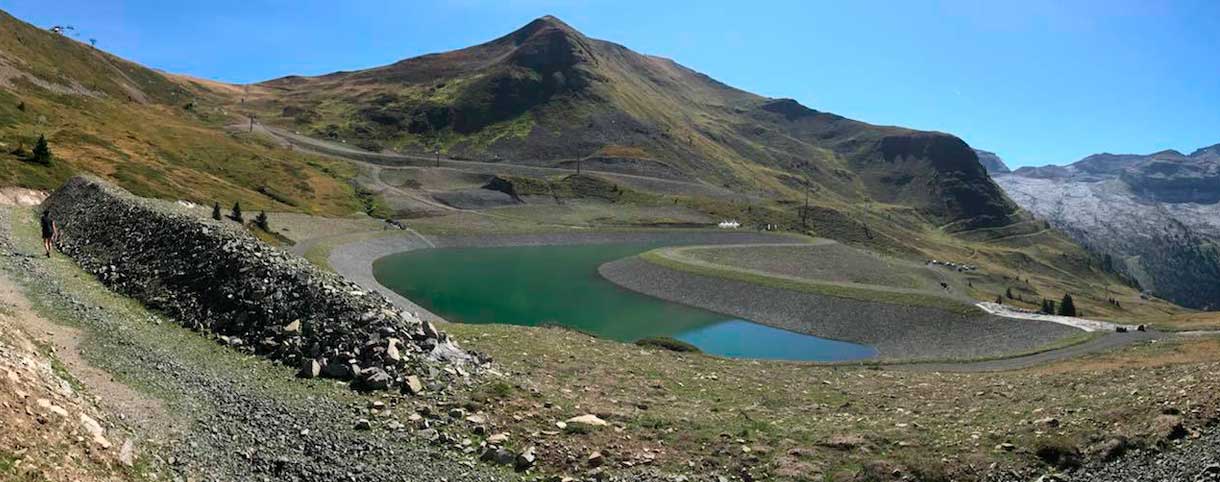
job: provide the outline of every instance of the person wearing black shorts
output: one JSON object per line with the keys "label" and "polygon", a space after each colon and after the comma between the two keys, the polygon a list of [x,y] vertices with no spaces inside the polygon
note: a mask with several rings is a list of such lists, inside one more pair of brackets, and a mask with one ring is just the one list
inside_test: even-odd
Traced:
{"label": "person wearing black shorts", "polygon": [[41,228],[46,257],[50,258],[54,240],[58,237],[57,225],[51,217],[48,211],[43,211],[41,218]]}

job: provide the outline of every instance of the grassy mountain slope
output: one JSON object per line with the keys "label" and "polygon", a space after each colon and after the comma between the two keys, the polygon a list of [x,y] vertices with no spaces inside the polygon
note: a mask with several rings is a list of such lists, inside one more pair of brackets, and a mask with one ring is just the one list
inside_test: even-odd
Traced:
{"label": "grassy mountain slope", "polygon": [[[438,150],[457,158],[543,166],[572,167],[578,160],[588,169],[706,182],[742,193],[741,201],[633,191],[616,202],[655,207],[684,205],[715,218],[737,218],[750,225],[776,225],[912,258],[935,258],[979,265],[992,275],[974,282],[971,295],[987,300],[1012,288],[1034,307],[1042,297],[1057,298],[1071,291],[1090,314],[1129,318],[1153,317],[1175,308],[1161,302],[1129,303],[1120,310],[1107,302],[1112,295],[1138,300],[1138,293],[1101,268],[1101,260],[1017,208],[990,179],[971,147],[952,135],[894,127],[876,126],[807,108],[790,99],[768,99],[723,84],[667,59],[638,54],[618,44],[588,38],[554,17],[543,17],[506,36],[465,49],[422,56],[375,68],[310,77],[291,76],[242,87],[228,106],[266,122],[317,138],[334,140],[371,150],[423,154]],[[813,208],[801,215],[806,192]],[[463,222],[446,218],[437,222],[451,227]],[[568,181],[552,179],[549,190]]]}
{"label": "grassy mountain slope", "polygon": [[845,204],[872,201],[913,207],[936,223],[967,227],[1008,225],[1015,207],[989,179],[973,151],[962,140],[947,134],[871,125],[810,109],[788,99],[770,99],[735,89],[666,59],[638,54],[618,44],[588,38],[554,17],[543,17],[504,37],[466,49],[419,57],[372,69],[310,77],[284,77],[250,87],[240,108],[254,110],[265,120],[316,136],[338,139],[373,150],[390,149],[408,152],[430,152],[436,148],[453,156],[546,165],[570,163],[577,159],[622,171],[694,178],[734,189],[774,197],[801,197],[808,186],[820,203]]}
{"label": "grassy mountain slope", "polygon": [[[375,150],[387,148],[409,152],[441,150],[455,156],[532,165],[570,167],[577,161],[592,169],[720,185],[742,194],[740,199],[682,191],[680,183],[655,192],[591,178],[554,178],[543,183],[551,194],[591,182],[610,195],[595,200],[609,206],[589,212],[690,210],[710,219],[737,218],[751,226],[768,224],[913,258],[938,258],[983,266],[992,275],[975,283],[973,296],[987,299],[1011,286],[1029,295],[1057,298],[1070,291],[1092,313],[1141,318],[1174,309],[1162,304],[1111,306],[1103,301],[1115,291],[1134,296],[1090,254],[1019,210],[995,187],[967,144],[951,135],[872,125],[809,109],[790,100],[765,98],[729,87],[666,59],[637,54],[617,44],[588,38],[555,19],[544,17],[507,36],[467,49],[420,57],[377,68],[315,77],[287,77],[246,87],[162,74],[0,14],[0,183],[50,189],[77,171],[106,176],[139,195],[208,203],[241,201],[245,208],[341,215],[377,207],[359,186],[370,174],[349,163],[303,153],[231,125],[243,123],[247,115],[319,138],[332,138]],[[46,135],[56,158],[48,165],[28,161],[38,135]],[[553,210],[580,209],[554,205],[540,211],[524,206],[524,220]],[[445,216],[435,222],[460,227],[462,223]],[[434,193],[419,191],[408,194],[426,198]],[[640,186],[660,186],[642,177]],[[811,209],[801,208],[809,192]],[[413,221],[426,230],[430,220]]]}
{"label": "grassy mountain slope", "polygon": [[[137,194],[208,203],[218,201],[227,205],[238,200],[248,207],[346,215],[360,208],[359,200],[345,179],[353,174],[346,164],[296,154],[223,127],[232,121],[213,89],[200,88],[200,83],[159,73],[65,37],[31,26],[0,11],[0,178],[0,182],[50,190],[76,172],[90,172],[109,177]],[[28,161],[38,135],[45,135],[55,158],[49,165]]]}

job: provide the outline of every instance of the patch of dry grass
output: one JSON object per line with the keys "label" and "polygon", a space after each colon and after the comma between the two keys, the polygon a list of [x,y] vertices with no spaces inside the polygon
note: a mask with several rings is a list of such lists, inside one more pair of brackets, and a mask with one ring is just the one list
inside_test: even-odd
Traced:
{"label": "patch of dry grass", "polygon": [[[736,360],[650,349],[603,340],[560,329],[451,324],[444,327],[469,347],[491,354],[507,374],[505,381],[515,387],[490,400],[493,431],[510,431],[513,445],[536,444],[547,471],[582,473],[589,469],[584,460],[591,451],[606,453],[611,465],[655,464],[672,470],[710,473],[767,475],[777,480],[822,480],[839,475],[855,476],[882,466],[908,473],[947,474],[964,481],[978,476],[972,467],[996,466],[1030,471],[1047,470],[1036,452],[1049,446],[1077,449],[1087,456],[1105,439],[1120,435],[1139,445],[1157,443],[1147,427],[1167,406],[1181,410],[1190,428],[1214,421],[1220,401],[1220,340],[1213,338],[1185,339],[1135,347],[1025,371],[985,374],[932,373],[913,370]],[[578,435],[561,433],[555,422],[591,412],[611,423],[608,429]],[[1013,443],[1011,452],[998,446]]]}

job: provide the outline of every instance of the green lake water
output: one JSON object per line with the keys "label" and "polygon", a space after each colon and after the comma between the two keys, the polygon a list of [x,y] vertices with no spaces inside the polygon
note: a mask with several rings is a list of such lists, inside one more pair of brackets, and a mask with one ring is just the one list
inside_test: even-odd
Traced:
{"label": "green lake water", "polygon": [[531,326],[550,324],[565,326],[605,338],[628,342],[651,337],[670,337],[691,343],[707,353],[730,357],[769,359],[834,361],[868,358],[877,353],[871,347],[787,331],[632,292],[607,281],[596,272],[599,265],[661,246],[657,244],[622,244],[425,249],[401,253],[378,259],[373,266],[374,276],[383,285],[447,320],[465,323],[500,323]]}

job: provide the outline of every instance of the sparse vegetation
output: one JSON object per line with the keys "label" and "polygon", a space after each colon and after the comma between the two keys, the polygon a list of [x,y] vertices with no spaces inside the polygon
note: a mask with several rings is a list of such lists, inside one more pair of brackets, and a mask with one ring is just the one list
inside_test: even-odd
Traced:
{"label": "sparse vegetation", "polygon": [[636,341],[635,344],[643,347],[656,348],[675,352],[690,353],[698,353],[702,351],[699,348],[689,343],[669,337],[654,337],[652,338],[646,338]]}

